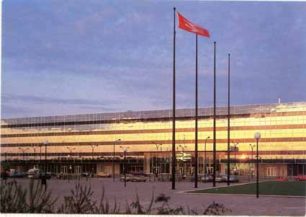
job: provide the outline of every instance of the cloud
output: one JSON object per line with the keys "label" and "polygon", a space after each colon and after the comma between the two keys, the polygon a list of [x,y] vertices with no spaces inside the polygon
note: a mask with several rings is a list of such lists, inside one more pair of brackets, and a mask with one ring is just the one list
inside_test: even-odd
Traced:
{"label": "cloud", "polygon": [[88,105],[95,106],[99,105],[100,106],[104,106],[111,103],[115,103],[113,101],[105,102],[107,101],[103,101],[84,99],[78,99],[80,98],[74,99],[66,99],[47,97],[43,97],[27,95],[6,95],[2,96],[2,101],[5,102],[11,102],[20,101],[30,103],[41,104],[45,104],[45,103],[49,104],[49,103],[53,104],[57,104],[76,105]]}
{"label": "cloud", "polygon": [[[172,60],[173,2],[169,1],[160,2],[150,1],[97,1],[93,0],[83,1],[44,1],[4,1],[3,26],[3,73],[2,88],[5,115],[11,112],[18,115],[61,114],[109,111],[146,110],[161,108],[171,108],[172,90]],[[305,3],[287,2],[282,3],[272,2],[183,2],[176,2],[178,10],[191,20],[207,28],[212,34],[212,39],[200,38],[199,46],[200,106],[212,106],[213,41],[217,40],[217,105],[226,102],[227,53],[231,53],[233,103],[242,104],[275,102],[275,98],[281,96],[289,100],[305,100],[304,70],[306,66],[306,28],[302,21],[306,19],[305,10]],[[176,53],[177,85],[177,101],[179,107],[192,107],[194,103],[195,38],[193,34],[177,29]],[[13,106],[17,101],[20,111]]]}

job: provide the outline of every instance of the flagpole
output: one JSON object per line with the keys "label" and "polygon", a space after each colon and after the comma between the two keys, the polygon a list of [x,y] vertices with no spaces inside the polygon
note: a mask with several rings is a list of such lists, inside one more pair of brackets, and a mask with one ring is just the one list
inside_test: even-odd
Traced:
{"label": "flagpole", "polygon": [[213,187],[217,186],[216,185],[216,42],[214,42],[214,97],[213,95],[214,99],[213,118]]}
{"label": "flagpole", "polygon": [[[205,29],[195,24],[194,24],[184,17],[179,13],[177,13],[178,17],[178,21],[179,23],[178,27],[184,30],[191,32],[196,33],[196,64],[195,95],[195,147],[194,166],[194,170],[195,188],[199,187],[198,186],[198,35],[200,35],[206,37],[210,37],[209,31]],[[174,71],[174,75],[175,73],[175,14],[174,16],[174,55],[173,53],[174,59],[174,65],[173,67]],[[175,132],[173,132],[173,140],[172,138],[173,144],[173,162],[175,159]],[[173,129],[175,128],[175,124],[173,121]],[[176,172],[172,170],[172,175]],[[173,180],[176,177],[172,176]],[[173,118],[174,120],[175,116],[175,114]],[[175,92],[175,89],[172,91]],[[175,105],[172,106],[175,108]],[[175,9],[174,7],[174,11],[175,13]],[[175,87],[175,83],[173,86]],[[175,94],[174,97],[172,98],[175,98]]]}
{"label": "flagpole", "polygon": [[195,87],[195,173],[195,186],[193,187],[197,188],[198,186],[198,34],[196,34],[196,70]]}
{"label": "flagpole", "polygon": [[174,191],[175,187],[175,181],[176,163],[176,158],[175,147],[176,143],[175,130],[175,124],[176,118],[175,114],[176,108],[176,92],[175,94],[176,87],[176,78],[175,71],[176,73],[175,62],[175,54],[176,40],[175,21],[176,9],[174,6],[173,11],[174,9],[173,19],[174,17],[173,36],[173,110],[172,115],[173,113],[172,122],[172,188]]}
{"label": "flagpole", "polygon": [[228,55],[228,134],[227,155],[227,184],[229,187],[230,183],[230,52]]}

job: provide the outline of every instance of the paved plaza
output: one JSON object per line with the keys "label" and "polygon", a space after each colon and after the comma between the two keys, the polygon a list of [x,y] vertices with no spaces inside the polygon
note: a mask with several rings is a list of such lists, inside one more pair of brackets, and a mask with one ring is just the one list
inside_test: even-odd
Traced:
{"label": "paved plaza", "polygon": [[[176,190],[171,190],[171,182],[150,182],[142,183],[128,182],[126,187],[124,187],[124,183],[118,180],[114,181],[110,178],[83,178],[79,180],[64,180],[54,179],[48,180],[48,189],[52,191],[53,195],[59,197],[58,203],[60,203],[64,196],[68,196],[76,183],[87,184],[91,186],[94,191],[94,199],[99,201],[101,197],[103,186],[105,190],[105,196],[111,204],[115,200],[124,208],[127,202],[135,201],[137,191],[142,205],[145,207],[149,204],[152,196],[152,192],[154,192],[155,197],[162,193],[171,198],[169,204],[174,207],[182,206],[185,208],[189,207],[190,209],[197,210],[200,214],[210,204],[214,201],[222,204],[227,208],[231,209],[232,213],[227,213],[227,215],[278,215],[293,216],[291,215],[305,216],[305,197],[268,196],[261,196],[258,200],[255,195],[229,195],[207,194],[197,194],[185,193],[189,190],[195,190],[193,182],[180,182],[176,183]],[[199,189],[211,188],[213,183],[199,183]],[[20,183],[25,186],[29,184],[29,179],[15,179]],[[224,186],[224,183],[217,183],[217,187]]]}

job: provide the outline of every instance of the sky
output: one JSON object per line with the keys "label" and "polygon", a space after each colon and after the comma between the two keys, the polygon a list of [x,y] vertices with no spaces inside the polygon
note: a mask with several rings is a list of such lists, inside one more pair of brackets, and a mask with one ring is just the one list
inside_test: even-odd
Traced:
{"label": "sky", "polygon": [[[231,53],[231,105],[278,103],[278,97],[283,102],[293,102],[306,101],[306,2],[212,2],[208,1],[104,0],[5,0],[2,4],[2,63],[1,86],[1,118],[59,115],[168,109],[172,109],[173,7],[191,21],[209,30],[211,38],[199,37],[199,107],[209,107],[213,106],[213,42],[217,41],[217,106],[227,105],[227,54]],[[195,35],[177,28],[176,41],[176,79],[177,108],[194,108],[195,100]]]}

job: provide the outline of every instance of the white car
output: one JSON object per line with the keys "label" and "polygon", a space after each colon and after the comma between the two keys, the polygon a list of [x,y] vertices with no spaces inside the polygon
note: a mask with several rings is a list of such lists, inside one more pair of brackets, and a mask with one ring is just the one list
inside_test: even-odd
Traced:
{"label": "white car", "polygon": [[33,169],[29,169],[27,173],[29,179],[30,178],[39,178],[40,172],[40,170],[36,168],[31,168]]}

